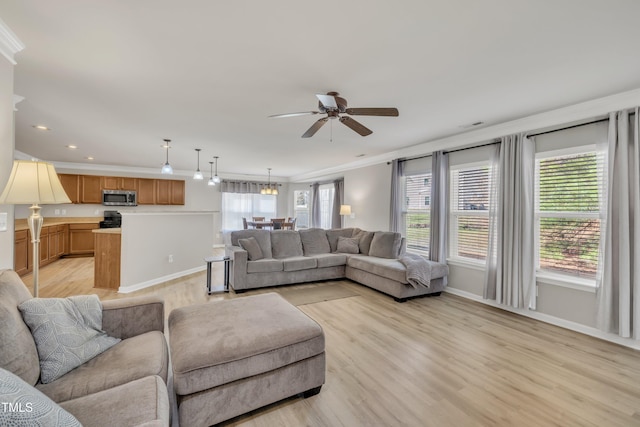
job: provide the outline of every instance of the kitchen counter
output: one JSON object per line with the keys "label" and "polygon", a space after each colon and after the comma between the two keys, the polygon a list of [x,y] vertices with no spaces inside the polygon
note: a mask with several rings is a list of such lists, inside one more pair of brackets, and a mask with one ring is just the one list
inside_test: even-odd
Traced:
{"label": "kitchen counter", "polygon": [[[100,217],[44,217],[43,227],[59,225],[74,224],[98,224],[103,219]],[[15,219],[15,231],[25,230],[29,229],[26,217],[25,219]]]}
{"label": "kitchen counter", "polygon": [[93,233],[100,234],[121,234],[121,228],[100,228],[92,230]]}

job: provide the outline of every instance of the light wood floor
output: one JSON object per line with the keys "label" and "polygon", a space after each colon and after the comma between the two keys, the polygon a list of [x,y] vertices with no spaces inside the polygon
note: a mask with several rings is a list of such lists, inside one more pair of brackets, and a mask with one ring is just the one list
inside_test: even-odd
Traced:
{"label": "light wood floor", "polygon": [[[310,284],[300,286],[345,286],[359,295],[345,298],[298,306],[301,310],[320,323],[326,334],[327,372],[326,382],[320,394],[308,399],[292,398],[228,422],[226,426],[465,426],[640,426],[640,352],[444,293],[441,297],[411,300],[403,304],[363,286],[345,280]],[[47,297],[96,292],[103,299],[130,296],[92,288],[93,262],[91,258],[64,259],[41,269],[41,297]],[[167,314],[175,307],[210,300],[237,297],[233,294],[206,296],[203,272],[135,293],[158,294],[165,298]],[[223,274],[218,267],[213,276],[220,282]]]}

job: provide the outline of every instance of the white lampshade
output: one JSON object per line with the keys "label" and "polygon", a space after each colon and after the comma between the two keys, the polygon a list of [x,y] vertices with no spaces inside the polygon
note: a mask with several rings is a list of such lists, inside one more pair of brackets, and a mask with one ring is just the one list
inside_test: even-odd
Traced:
{"label": "white lampshade", "polygon": [[46,162],[37,161],[15,160],[13,166],[11,173],[6,186],[3,192],[0,196],[0,204],[53,204],[72,203],[64,190],[53,165]]}
{"label": "white lampshade", "polygon": [[349,205],[341,205],[340,208],[340,215],[351,215],[351,206]]}

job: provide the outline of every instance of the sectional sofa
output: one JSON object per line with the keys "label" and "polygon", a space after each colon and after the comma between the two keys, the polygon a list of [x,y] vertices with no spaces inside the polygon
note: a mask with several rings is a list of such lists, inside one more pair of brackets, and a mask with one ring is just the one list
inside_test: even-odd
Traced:
{"label": "sectional sofa", "polygon": [[407,278],[407,269],[400,259],[405,251],[405,241],[399,233],[378,231],[374,232],[353,228],[345,228],[328,230],[313,228],[297,230],[239,230],[230,232],[230,244],[226,245],[226,253],[231,259],[230,286],[238,293],[249,289],[341,278],[347,278],[389,295],[402,302],[409,298],[425,295],[437,295],[446,287],[447,264],[432,263],[430,286],[413,286]]}

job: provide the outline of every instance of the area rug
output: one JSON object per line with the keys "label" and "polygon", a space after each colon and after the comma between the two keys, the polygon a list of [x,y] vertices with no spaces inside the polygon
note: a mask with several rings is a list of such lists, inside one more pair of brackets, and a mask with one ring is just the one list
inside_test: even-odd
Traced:
{"label": "area rug", "polygon": [[278,289],[277,292],[289,302],[296,306],[310,304],[332,300],[356,296],[359,296],[359,294],[349,289],[338,284],[330,284],[332,285],[312,286],[302,288],[290,289]]}

